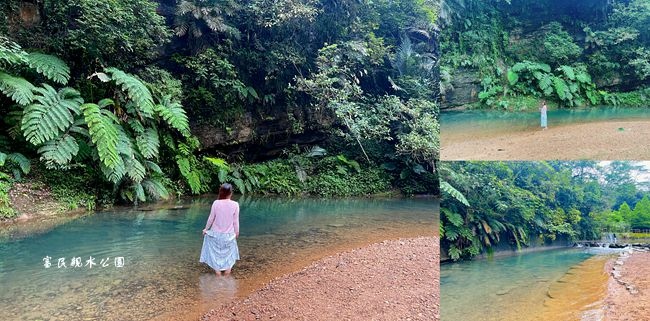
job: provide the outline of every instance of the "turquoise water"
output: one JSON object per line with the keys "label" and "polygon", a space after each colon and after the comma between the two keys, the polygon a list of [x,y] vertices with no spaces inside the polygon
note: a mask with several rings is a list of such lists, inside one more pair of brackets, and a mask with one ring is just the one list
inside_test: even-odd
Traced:
{"label": "turquoise water", "polygon": [[[430,199],[382,199],[316,200],[241,199],[241,232],[239,243],[242,260],[236,264],[233,278],[218,280],[208,268],[198,262],[202,239],[201,232],[209,213],[210,199],[198,199],[175,208],[146,210],[126,209],[100,213],[76,219],[43,233],[25,237],[0,239],[0,320],[145,320],[169,313],[176,316],[187,314],[187,309],[206,309],[241,294],[246,289],[270,278],[279,265],[286,266],[301,257],[317,256],[328,247],[375,238],[414,233],[433,235],[437,228],[437,201]],[[83,265],[90,256],[96,258],[96,267],[69,267],[72,257],[81,257]],[[115,267],[114,257],[124,257],[124,267]],[[67,268],[57,268],[57,258],[66,258]],[[53,266],[45,268],[43,259],[51,256]],[[100,267],[100,259],[110,258],[106,267]]]}
{"label": "turquoise water", "polygon": [[521,320],[531,320],[530,316],[525,313],[531,311],[533,306],[543,300],[549,287],[553,282],[557,282],[571,267],[588,259],[591,255],[575,249],[552,250],[491,259],[482,259],[465,262],[441,265],[441,320],[445,321],[468,320],[504,320],[504,314],[512,315],[513,312],[521,312],[516,319]]}
{"label": "turquoise water", "polygon": [[[470,131],[474,133],[496,133],[526,131],[540,128],[540,113],[535,111],[531,112],[516,112],[471,110],[473,111],[454,111],[441,113],[441,135],[450,135]],[[650,119],[650,108],[632,108],[601,107],[597,108],[564,109],[548,111],[548,118],[549,126],[554,126],[567,124],[593,122],[638,119]]]}

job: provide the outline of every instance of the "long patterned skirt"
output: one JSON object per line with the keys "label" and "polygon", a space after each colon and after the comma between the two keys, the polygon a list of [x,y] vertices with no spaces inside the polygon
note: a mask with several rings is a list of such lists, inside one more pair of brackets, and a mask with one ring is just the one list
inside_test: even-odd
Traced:
{"label": "long patterned skirt", "polygon": [[234,265],[236,261],[240,259],[236,238],[234,233],[220,233],[209,230],[204,237],[203,245],[201,251],[200,262],[208,264],[212,268],[217,271],[223,271],[231,269]]}

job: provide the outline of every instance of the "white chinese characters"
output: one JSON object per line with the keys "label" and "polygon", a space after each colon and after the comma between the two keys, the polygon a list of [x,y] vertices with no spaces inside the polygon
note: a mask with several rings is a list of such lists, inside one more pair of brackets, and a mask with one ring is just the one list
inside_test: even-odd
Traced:
{"label": "white chinese characters", "polygon": [[[68,260],[64,257],[59,258],[55,261],[57,261],[56,268],[60,269],[63,268],[85,268],[92,269],[93,267],[98,268],[104,268],[112,266],[118,268],[123,268],[125,265],[125,261],[124,257],[114,257],[112,261],[110,257],[108,257],[99,259],[99,263],[97,263],[97,259],[95,257],[89,256],[87,260],[83,261],[81,257],[72,257]],[[53,267],[52,258],[53,257],[47,256],[42,259],[44,268],[48,269],[49,268]]]}

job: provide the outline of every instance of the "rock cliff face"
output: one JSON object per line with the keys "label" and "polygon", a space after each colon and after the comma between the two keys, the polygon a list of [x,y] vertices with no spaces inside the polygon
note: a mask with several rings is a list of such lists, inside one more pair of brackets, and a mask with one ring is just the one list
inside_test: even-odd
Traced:
{"label": "rock cliff face", "polygon": [[247,113],[234,123],[228,124],[228,126],[211,124],[207,122],[196,123],[192,124],[192,133],[197,136],[204,150],[221,152],[230,155],[239,154],[250,160],[261,160],[270,158],[280,155],[282,151],[294,145],[311,145],[320,143],[328,138],[328,131],[334,124],[335,117],[328,112],[316,111],[307,107],[292,110],[287,113],[277,113],[270,117],[264,117]]}
{"label": "rock cliff face", "polygon": [[451,82],[453,89],[446,92],[442,97],[442,109],[461,107],[469,105],[478,102],[478,94],[481,90],[480,81],[478,71],[467,69],[457,69],[452,76],[452,82]]}

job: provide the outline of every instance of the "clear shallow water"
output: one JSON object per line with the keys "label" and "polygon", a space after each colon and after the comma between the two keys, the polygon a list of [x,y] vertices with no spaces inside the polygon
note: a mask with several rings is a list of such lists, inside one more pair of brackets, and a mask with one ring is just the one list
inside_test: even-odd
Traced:
{"label": "clear shallow water", "polygon": [[[552,250],[498,258],[477,260],[465,262],[441,265],[441,321],[470,320],[539,320],[544,308],[549,291],[566,282],[563,278],[570,271],[593,256],[581,250],[571,249],[565,250]],[[574,297],[570,300],[580,300]]]}
{"label": "clear shallow water", "polygon": [[[441,113],[441,135],[452,135],[470,132],[474,134],[491,134],[535,130],[540,129],[540,115],[538,111],[526,112],[516,112],[470,110],[472,111],[453,111]],[[548,117],[549,127],[568,124],[607,121],[615,121],[641,119],[650,119],[650,108],[632,108],[601,107],[597,108],[564,109],[548,111]]]}
{"label": "clear shallow water", "polygon": [[[0,239],[0,320],[143,320],[167,316],[194,318],[211,307],[243,294],[279,275],[290,271],[331,251],[383,239],[437,234],[438,202],[431,199],[413,200],[314,200],[240,199],[242,211],[240,219],[241,229],[239,244],[242,260],[236,264],[233,278],[217,280],[208,267],[197,263],[202,242],[201,232],[209,213],[210,199],[200,199],[186,204],[181,209],[125,210],[98,213],[71,221],[46,232],[16,239],[8,238]],[[71,257],[81,257],[83,264],[92,255],[99,265],[102,258],[110,258],[107,266],[69,268]],[[114,266],[114,257],[124,257],[124,267],[118,268]],[[65,257],[68,268],[57,268],[57,258]],[[42,260],[47,256],[52,257],[52,267],[46,269]]]}

